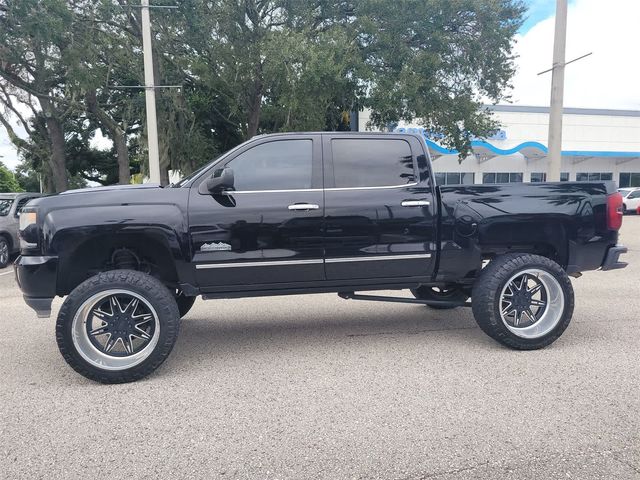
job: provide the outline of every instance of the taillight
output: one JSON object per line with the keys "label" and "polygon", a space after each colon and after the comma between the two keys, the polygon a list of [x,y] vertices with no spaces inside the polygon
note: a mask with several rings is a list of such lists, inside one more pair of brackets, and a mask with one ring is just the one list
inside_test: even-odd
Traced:
{"label": "taillight", "polygon": [[623,199],[622,195],[618,192],[607,196],[607,228],[611,230],[618,230],[621,228],[623,216]]}

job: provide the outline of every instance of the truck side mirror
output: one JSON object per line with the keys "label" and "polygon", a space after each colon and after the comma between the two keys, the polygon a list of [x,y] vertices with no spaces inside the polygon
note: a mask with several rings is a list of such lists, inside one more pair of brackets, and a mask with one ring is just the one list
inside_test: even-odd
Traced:
{"label": "truck side mirror", "polygon": [[199,185],[199,193],[207,195],[208,194],[220,194],[228,190],[232,190],[234,185],[234,174],[232,169],[228,167],[215,170],[211,176]]}

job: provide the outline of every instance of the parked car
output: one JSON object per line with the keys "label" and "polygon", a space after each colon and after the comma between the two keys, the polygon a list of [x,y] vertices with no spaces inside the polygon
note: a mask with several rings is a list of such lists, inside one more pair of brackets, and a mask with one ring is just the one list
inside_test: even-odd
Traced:
{"label": "parked car", "polygon": [[637,211],[640,206],[640,188],[622,188],[617,190],[622,194],[623,200],[623,208],[625,213]]}
{"label": "parked car", "polygon": [[[436,186],[425,143],[418,135],[326,132],[256,136],[168,189],[153,185],[117,186],[73,191],[32,201],[20,216],[21,254],[14,267],[26,302],[41,316],[50,316],[53,297],[65,297],[57,318],[56,337],[60,351],[71,367],[86,377],[105,383],[134,381],[151,373],[169,356],[177,337],[181,319],[191,308],[197,295],[209,299],[335,292],[345,299],[422,304],[437,308],[471,307],[479,327],[496,341],[518,350],[540,349],[556,341],[569,325],[575,303],[570,277],[587,270],[625,268],[619,257],[627,248],[616,243],[622,222],[622,198],[612,181]],[[415,297],[363,294],[359,291],[410,289]]]}
{"label": "parked car", "polygon": [[28,201],[42,195],[35,193],[0,193],[0,268],[5,268],[8,264],[12,255],[19,251],[18,230],[20,211]]}

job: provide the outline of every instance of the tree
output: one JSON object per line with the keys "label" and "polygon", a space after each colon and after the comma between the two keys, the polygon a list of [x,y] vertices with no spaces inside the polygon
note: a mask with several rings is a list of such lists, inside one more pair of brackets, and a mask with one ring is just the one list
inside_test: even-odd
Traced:
{"label": "tree", "polygon": [[327,115],[339,103],[338,109],[347,111],[353,107],[358,90],[358,78],[353,74],[360,60],[356,46],[338,21],[332,17],[334,11],[310,2],[300,2],[256,0],[209,2],[205,0],[182,2],[181,10],[184,16],[182,58],[187,59],[191,79],[196,85],[203,84],[215,95],[215,103],[229,106],[218,110],[218,115],[231,127],[240,131],[245,140],[262,131],[276,131],[306,129],[325,129]]}
{"label": "tree", "polygon": [[[299,0],[176,0],[178,11],[153,10],[154,73],[156,84],[178,84],[180,89],[156,90],[162,183],[168,183],[168,169],[190,172],[214,156],[259,133],[300,130],[348,130],[350,112],[365,106],[372,110],[372,125],[386,129],[398,122],[418,120],[465,156],[470,151],[471,137],[487,135],[497,126],[482,104],[504,99],[513,71],[513,38],[525,10],[520,0],[404,0],[400,5],[390,0]],[[129,183],[132,172],[145,171],[146,153],[144,91],[133,87],[143,83],[140,12],[126,0],[0,0],[0,121],[28,164],[40,174],[47,190],[66,190],[70,176],[101,183]],[[90,137],[99,130],[114,143],[110,152],[91,149]],[[29,136],[23,140],[14,126],[14,119]]]}
{"label": "tree", "polygon": [[513,38],[523,19],[525,6],[518,0],[406,0],[400,9],[395,2],[384,0],[365,0],[355,3],[353,13],[357,27],[358,42],[370,72],[367,80],[368,92],[362,103],[372,108],[372,124],[383,128],[398,121],[420,119],[428,129],[445,135],[446,144],[460,150],[462,159],[470,150],[472,136],[488,135],[497,127],[489,112],[481,107],[486,101],[497,102],[502,99],[514,72]]}
{"label": "tree", "polygon": [[[67,88],[73,76],[73,66],[80,55],[84,44],[89,44],[89,37],[82,37],[75,24],[71,8],[62,0],[23,0],[16,2],[0,0],[0,74],[2,89],[1,103],[17,117],[24,128],[31,135],[28,123],[22,111],[12,104],[12,97],[25,106],[34,114],[41,112],[44,119],[43,132],[47,143],[36,147],[50,149],[47,159],[56,191],[66,190],[68,186],[64,157],[65,133],[62,125],[66,117],[73,114],[76,101],[73,89]],[[2,123],[15,143],[18,137],[5,119]],[[16,146],[21,149],[28,146],[18,140]]]}
{"label": "tree", "polygon": [[23,191],[10,170],[0,161],[0,192],[19,192]]}

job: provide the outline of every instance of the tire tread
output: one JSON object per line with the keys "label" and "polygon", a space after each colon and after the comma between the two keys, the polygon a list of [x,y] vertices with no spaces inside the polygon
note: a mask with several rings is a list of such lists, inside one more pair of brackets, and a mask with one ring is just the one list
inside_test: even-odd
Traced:
{"label": "tire tread", "polygon": [[[56,339],[60,352],[67,363],[78,373],[88,378],[105,384],[124,383],[140,380],[156,370],[168,357],[178,336],[180,319],[178,308],[173,295],[159,280],[141,272],[132,270],[113,270],[100,273],[88,279],[73,290],[67,297],[61,306],[56,324]],[[115,371],[109,371],[101,370],[90,365],[76,352],[70,337],[70,326],[76,311],[89,296],[99,291],[101,287],[112,288],[118,286],[139,288],[155,308],[160,319],[162,332],[161,340],[148,358],[141,363],[127,370]]]}
{"label": "tire tread", "polygon": [[[559,338],[569,325],[574,309],[574,294],[570,279],[560,265],[548,258],[533,254],[512,253],[499,256],[490,262],[481,272],[473,287],[472,304],[473,314],[480,329],[493,339],[504,345],[514,349],[523,350],[539,349],[549,345]],[[559,282],[565,296],[565,308],[562,318],[554,329],[545,336],[535,339],[525,339],[517,336],[507,329],[496,310],[496,302],[505,281],[516,272],[529,268],[541,268],[554,275]]]}

